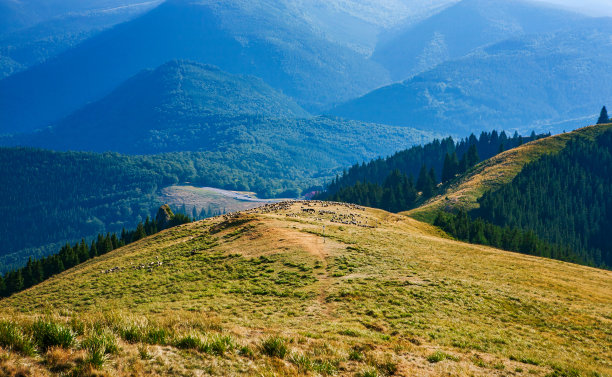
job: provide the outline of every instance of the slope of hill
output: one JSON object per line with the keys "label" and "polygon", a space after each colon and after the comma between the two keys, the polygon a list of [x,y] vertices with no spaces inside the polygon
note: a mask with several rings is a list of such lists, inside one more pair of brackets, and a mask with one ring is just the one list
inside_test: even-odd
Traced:
{"label": "slope of hill", "polygon": [[405,125],[465,135],[477,131],[490,129],[494,127],[508,130],[517,129],[522,132],[541,131],[561,132],[563,128],[582,120],[586,124],[597,118],[592,109],[599,109],[602,104],[612,100],[612,88],[601,84],[601,78],[607,76],[612,67],[611,26],[608,20],[591,20],[587,26],[578,26],[570,31],[533,35],[507,40],[484,48],[461,59],[445,62],[433,69],[418,75],[404,82],[385,87],[335,108],[331,113],[348,118],[387,124]]}
{"label": "slope of hill", "polygon": [[611,129],[612,125],[597,125],[584,128],[568,133],[553,136],[532,142],[500,154],[477,165],[469,172],[449,184],[444,193],[433,198],[419,208],[406,212],[409,216],[432,223],[439,210],[449,210],[460,209],[468,211],[478,208],[478,200],[486,191],[495,191],[512,181],[521,171],[526,164],[537,160],[546,154],[557,153],[565,148],[568,141],[578,138],[587,138],[592,140]]}
{"label": "slope of hill", "polygon": [[[28,369],[43,376],[60,367],[66,373],[76,370],[115,375],[136,374],[199,373],[241,375],[273,374],[404,375],[468,374],[478,376],[606,375],[612,371],[606,356],[610,345],[612,272],[604,271],[456,242],[443,237],[435,228],[405,217],[353,206],[327,203],[301,202],[281,204],[175,228],[92,260],[0,302],[3,334],[17,334],[0,338],[4,348],[15,344],[15,352],[1,358],[0,367],[8,370]],[[66,335],[62,343],[67,350],[48,348],[56,344],[53,325],[75,331],[84,351],[77,352]],[[28,341],[21,333],[32,334],[41,356],[26,356]],[[46,322],[35,322],[44,311]]]}
{"label": "slope of hill", "polygon": [[460,58],[480,47],[521,35],[537,33],[545,33],[570,27],[587,18],[577,14],[560,10],[546,4],[519,0],[463,0],[420,22],[398,32],[392,37],[385,38],[377,47],[371,59],[379,62],[390,71],[393,80],[404,80],[416,74],[428,70],[445,61]]}
{"label": "slope of hill", "polygon": [[185,0],[171,0],[144,15],[100,34],[40,65],[0,81],[0,132],[8,133],[37,129],[66,116],[88,102],[98,99],[107,94],[120,83],[143,69],[156,67],[172,59],[187,59],[215,65],[230,73],[251,74],[261,78],[271,86],[294,98],[309,109],[340,102],[364,93],[386,82],[386,74],[382,68],[351,49],[330,42],[314,33],[304,21],[286,14],[272,5],[253,8],[251,2],[212,2],[196,3]]}

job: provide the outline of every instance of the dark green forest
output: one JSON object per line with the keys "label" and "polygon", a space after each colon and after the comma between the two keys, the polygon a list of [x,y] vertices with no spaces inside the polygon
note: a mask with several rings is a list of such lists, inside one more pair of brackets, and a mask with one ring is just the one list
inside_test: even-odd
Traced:
{"label": "dark green forest", "polygon": [[451,137],[434,141],[423,146],[416,146],[398,153],[385,159],[379,158],[368,163],[354,165],[341,176],[337,176],[327,187],[327,191],[319,195],[319,198],[336,201],[347,202],[384,209],[393,212],[398,212],[414,208],[420,203],[438,193],[440,183],[446,183],[475,165],[482,159],[487,159],[503,151],[548,135],[532,135],[525,138],[516,134],[510,138],[504,133],[492,132],[483,132],[478,139],[474,134],[456,143]]}
{"label": "dark green forest", "polygon": [[593,260],[577,253],[571,247],[554,245],[540,238],[532,231],[508,227],[501,227],[485,221],[479,218],[473,219],[464,211],[460,211],[456,214],[439,212],[433,224],[439,227],[452,236],[460,240],[476,244],[486,245],[505,250],[543,257],[556,259],[579,264],[594,265]]}
{"label": "dark green forest", "polygon": [[609,131],[594,140],[583,138],[572,141],[558,154],[548,155],[526,166],[514,179],[511,183],[494,192],[488,192],[479,200],[480,208],[474,211],[471,215],[500,226],[531,230],[542,239],[552,243],[568,246],[576,252],[581,259],[592,265],[611,268],[612,264],[612,199],[612,132]]}

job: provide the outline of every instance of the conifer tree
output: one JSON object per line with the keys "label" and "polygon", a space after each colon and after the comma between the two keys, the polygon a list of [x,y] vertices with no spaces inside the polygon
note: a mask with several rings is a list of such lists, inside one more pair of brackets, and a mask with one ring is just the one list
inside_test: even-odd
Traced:
{"label": "conifer tree", "polygon": [[96,244],[93,240],[90,247],[90,258],[94,258],[98,256],[98,251],[96,245]]}
{"label": "conifer tree", "polygon": [[1,273],[0,276],[0,297],[6,297],[6,286],[5,281]]}
{"label": "conifer tree", "polygon": [[480,160],[480,159],[476,145],[471,145],[467,153],[467,157],[466,157],[468,168],[470,168],[476,165]]}
{"label": "conifer tree", "polygon": [[606,106],[603,106],[602,110],[601,110],[599,119],[598,120],[597,124],[605,124],[610,123],[610,118],[609,118]]}

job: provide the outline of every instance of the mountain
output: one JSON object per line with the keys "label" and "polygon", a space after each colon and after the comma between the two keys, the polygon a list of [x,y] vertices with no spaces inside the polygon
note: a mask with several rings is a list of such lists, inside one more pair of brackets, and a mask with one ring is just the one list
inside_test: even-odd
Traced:
{"label": "mountain", "polygon": [[143,16],[105,31],[48,61],[0,81],[0,132],[7,133],[23,132],[46,126],[68,115],[89,102],[102,98],[122,82],[145,68],[154,68],[172,59],[186,59],[215,65],[230,73],[255,75],[276,89],[293,98],[308,110],[350,99],[388,81],[383,69],[347,47],[332,43],[314,33],[306,23],[283,13],[281,8],[263,5],[253,10],[250,2],[196,3],[185,0],[172,0],[161,5]]}
{"label": "mountain", "polygon": [[0,0],[0,21],[0,36],[29,28],[52,21],[58,21],[62,19],[77,16],[91,16],[107,14],[114,14],[129,13],[161,3],[159,0],[148,1],[144,0],[91,0],[87,1],[71,0]]}
{"label": "mountain", "polygon": [[[85,150],[102,151],[111,150],[130,153],[180,151],[185,150],[184,142],[193,142],[193,128],[200,126],[203,136],[212,139],[213,134],[226,131],[221,128],[228,119],[244,116],[263,118],[310,118],[309,114],[289,98],[275,91],[261,80],[255,77],[231,75],[214,67],[186,61],[171,61],[153,70],[144,71],[128,80],[103,99],[86,106],[52,127],[33,134],[17,137],[14,143],[44,147],[60,150]],[[173,143],[160,150],[146,143],[153,134],[171,131],[175,139]],[[209,149],[215,145],[210,140],[194,149]],[[177,141],[181,136],[185,139],[182,143]],[[202,122],[208,123],[202,128]]]}
{"label": "mountain", "polygon": [[[69,9],[57,10],[39,17],[32,14],[40,11],[46,5],[42,2],[25,6],[27,2],[21,1],[12,5],[19,4],[19,11],[27,21],[22,27],[17,27],[11,32],[4,33],[0,32],[0,79],[26,69],[49,59],[91,37],[97,33],[112,26],[129,20],[155,7],[161,1],[154,1],[113,6],[107,3],[105,7],[94,2],[79,2]],[[101,7],[96,9],[86,7],[93,7],[97,5]],[[10,26],[10,20],[3,25]],[[86,9],[82,8],[83,4]]]}
{"label": "mountain", "polygon": [[568,28],[587,18],[577,14],[560,10],[544,3],[518,0],[463,0],[434,15],[400,30],[392,32],[392,36],[383,36],[374,53],[372,59],[380,63],[391,72],[393,80],[404,80],[414,75],[428,70],[443,62],[456,59],[464,56],[478,48],[508,39],[530,34],[545,33]]}
{"label": "mountain", "polygon": [[499,226],[531,230],[536,234],[552,243],[567,246],[591,265],[612,269],[612,252],[610,248],[609,235],[612,231],[612,198],[607,194],[612,188],[612,129],[593,139],[581,137],[569,141],[565,148],[557,154],[548,154],[524,167],[522,171],[508,184],[495,191],[488,191],[478,200],[479,208],[471,213],[473,217],[481,218]]}
{"label": "mountain", "polygon": [[433,227],[409,218],[366,208],[330,203],[297,202],[286,203],[173,228],[93,259],[0,302],[3,320],[2,347],[15,350],[2,359],[0,367],[32,369],[43,375],[60,367],[67,373],[84,370],[118,376],[130,364],[144,375],[204,373],[228,375],[257,375],[263,371],[279,375],[317,374],[350,376],[393,375],[437,375],[449,370],[468,370],[475,376],[500,375],[509,371],[518,376],[607,375],[611,370],[606,358],[612,285],[612,272],[452,241]]}
{"label": "mountain", "polygon": [[[57,150],[112,151],[133,154],[190,151],[209,151],[234,153],[235,148],[252,150],[256,145],[275,146],[279,149],[269,152],[288,151],[318,155],[322,145],[329,145],[332,151],[320,156],[320,161],[331,161],[329,157],[344,155],[359,160],[373,152],[375,156],[393,152],[396,147],[405,143],[411,144],[430,134],[411,129],[404,131],[399,127],[368,124],[319,117],[314,119],[291,99],[275,91],[258,78],[228,74],[214,67],[186,61],[172,61],[154,70],[142,72],[126,82],[105,98],[86,106],[52,127],[30,134],[0,138],[3,145],[23,145],[50,148]],[[382,146],[370,145],[366,137],[378,139],[394,134],[389,144]],[[348,144],[360,146],[355,152],[344,149]],[[329,135],[331,139],[323,140],[324,135]],[[357,138],[348,142],[349,137]]]}
{"label": "mountain", "polygon": [[404,125],[462,135],[478,130],[498,128],[530,132],[531,130],[561,132],[563,128],[582,120],[586,124],[598,116],[592,110],[601,108],[602,104],[612,100],[612,89],[600,82],[611,71],[612,53],[610,36],[612,29],[607,19],[589,22],[589,26],[578,26],[571,31],[567,31],[521,37],[491,45],[460,59],[443,63],[436,67],[401,83],[385,87],[337,107],[329,113],[349,118],[388,124]]}
{"label": "mountain", "polygon": [[[607,236],[612,230],[609,214],[612,210],[612,205],[606,192],[611,185],[608,172],[612,169],[612,125],[605,124],[588,127],[570,133],[539,140],[501,154],[478,165],[465,175],[456,179],[438,196],[430,200],[423,206],[408,212],[410,216],[431,221],[442,210],[446,212],[467,211],[474,220],[488,223],[501,228],[527,231],[551,244],[569,250],[561,253],[577,262],[607,268],[612,267],[612,257]],[[485,244],[493,244],[483,236]]]}

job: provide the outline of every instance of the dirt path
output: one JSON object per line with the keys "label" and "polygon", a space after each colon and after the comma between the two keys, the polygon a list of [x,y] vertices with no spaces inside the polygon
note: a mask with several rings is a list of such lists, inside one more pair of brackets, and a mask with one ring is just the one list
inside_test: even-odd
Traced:
{"label": "dirt path", "polygon": [[334,253],[334,249],[339,249],[343,247],[339,242],[328,239],[324,239],[317,235],[294,229],[290,229],[279,227],[275,227],[275,231],[278,232],[279,239],[292,244],[298,248],[303,250],[316,258],[321,264],[322,268],[315,270],[315,275],[318,280],[319,287],[316,302],[307,309],[307,311],[320,314],[328,318],[333,317],[334,309],[332,304],[326,301],[333,281],[328,271],[329,259]]}

